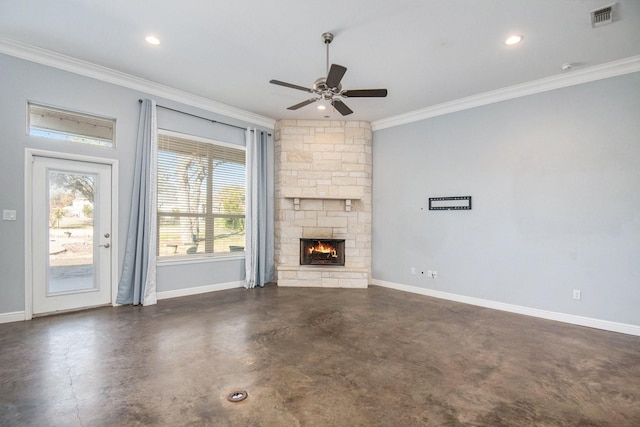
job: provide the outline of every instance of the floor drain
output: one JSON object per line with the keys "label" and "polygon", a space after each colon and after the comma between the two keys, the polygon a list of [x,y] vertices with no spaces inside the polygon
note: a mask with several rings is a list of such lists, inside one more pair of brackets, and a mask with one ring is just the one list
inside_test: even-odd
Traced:
{"label": "floor drain", "polygon": [[247,398],[249,394],[245,391],[233,391],[227,396],[227,400],[231,402],[239,402]]}

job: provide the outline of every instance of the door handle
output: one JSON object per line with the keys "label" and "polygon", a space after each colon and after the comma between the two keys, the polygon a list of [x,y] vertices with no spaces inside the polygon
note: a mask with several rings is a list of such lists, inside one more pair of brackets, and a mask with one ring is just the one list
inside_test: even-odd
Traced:
{"label": "door handle", "polygon": [[110,243],[107,243],[103,245],[99,245],[100,247],[109,248],[111,246]]}

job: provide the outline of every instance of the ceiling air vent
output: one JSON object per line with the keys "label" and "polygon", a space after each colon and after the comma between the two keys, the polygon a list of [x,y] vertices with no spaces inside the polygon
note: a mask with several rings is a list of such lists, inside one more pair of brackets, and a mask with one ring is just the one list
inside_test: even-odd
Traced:
{"label": "ceiling air vent", "polygon": [[613,11],[615,3],[607,6],[591,11],[591,23],[593,28],[609,24],[613,22]]}

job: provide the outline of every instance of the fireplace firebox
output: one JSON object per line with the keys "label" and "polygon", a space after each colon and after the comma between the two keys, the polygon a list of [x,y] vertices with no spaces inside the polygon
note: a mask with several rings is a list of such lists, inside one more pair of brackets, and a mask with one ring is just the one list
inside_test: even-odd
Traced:
{"label": "fireplace firebox", "polygon": [[345,266],[345,239],[336,239],[300,238],[300,265],[320,265]]}

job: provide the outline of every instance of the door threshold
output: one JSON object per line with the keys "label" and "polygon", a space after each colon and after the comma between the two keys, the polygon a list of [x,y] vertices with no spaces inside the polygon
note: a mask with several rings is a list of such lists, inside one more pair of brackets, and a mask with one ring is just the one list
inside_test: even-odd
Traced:
{"label": "door threshold", "polygon": [[33,314],[33,318],[49,317],[61,314],[75,313],[76,312],[85,311],[105,307],[110,307],[112,306],[111,302],[110,303],[92,306],[76,308],[75,309],[61,310],[50,312],[45,313]]}

